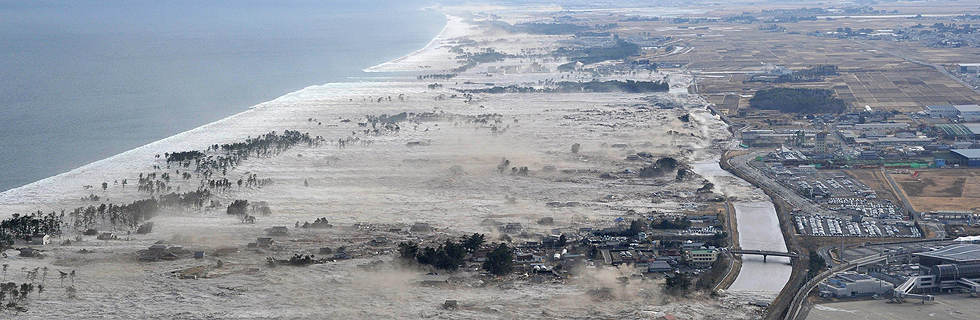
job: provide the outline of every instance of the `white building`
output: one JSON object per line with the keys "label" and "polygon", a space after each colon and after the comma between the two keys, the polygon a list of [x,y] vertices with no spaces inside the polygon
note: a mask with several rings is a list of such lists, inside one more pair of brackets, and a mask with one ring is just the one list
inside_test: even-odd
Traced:
{"label": "white building", "polygon": [[853,272],[844,272],[835,275],[829,278],[819,285],[820,294],[824,296],[843,297],[850,297],[869,296],[877,294],[882,295],[890,292],[894,289],[894,285],[888,282],[865,275],[860,274]]}
{"label": "white building", "polygon": [[929,115],[930,118],[954,118],[958,115],[959,111],[951,105],[936,105],[934,106],[925,106],[925,113]]}
{"label": "white building", "polygon": [[943,118],[958,119],[962,121],[973,122],[980,121],[980,105],[950,105],[928,106],[925,107],[925,113],[929,115],[930,118]]}
{"label": "white building", "polygon": [[971,122],[975,122],[980,121],[980,105],[957,105],[953,106],[958,112],[959,119],[962,121]]}

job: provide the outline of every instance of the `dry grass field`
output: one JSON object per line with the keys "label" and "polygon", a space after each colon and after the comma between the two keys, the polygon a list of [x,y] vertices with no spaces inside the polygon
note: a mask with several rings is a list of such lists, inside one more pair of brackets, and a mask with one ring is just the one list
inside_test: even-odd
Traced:
{"label": "dry grass field", "polygon": [[[732,116],[748,107],[748,100],[756,90],[774,85],[760,82],[750,83],[744,82],[754,73],[761,73],[779,66],[795,70],[818,64],[832,64],[840,67],[840,75],[828,77],[819,82],[778,84],[784,86],[832,89],[840,97],[856,108],[867,106],[878,109],[911,112],[922,110],[922,106],[937,104],[972,104],[980,101],[980,94],[938,70],[933,65],[947,67],[963,62],[976,62],[977,48],[933,48],[916,41],[866,40],[843,39],[809,35],[813,32],[827,33],[835,31],[839,27],[858,29],[890,30],[908,27],[919,23],[928,26],[938,22],[949,23],[948,16],[930,16],[937,9],[915,3],[875,5],[875,9],[898,10],[899,14],[889,17],[838,17],[833,20],[824,19],[776,24],[786,30],[781,32],[760,29],[765,23],[746,24],[720,21],[694,24],[675,24],[668,21],[652,22],[659,34],[672,37],[672,45],[685,48],[671,53],[656,51],[648,54],[648,58],[655,61],[683,64],[700,79],[694,90]],[[758,17],[765,16],[750,5],[731,15],[749,12]],[[953,6],[962,6],[962,13],[977,9],[975,5],[947,3]],[[903,14],[924,13],[925,18],[913,19]],[[630,29],[631,22],[619,22],[624,29]],[[796,9],[806,6],[795,4],[787,8]]]}
{"label": "dry grass field", "polygon": [[[916,177],[912,177],[913,170],[908,173],[892,173],[891,176],[902,190],[916,211],[925,212],[943,210],[951,210],[962,211],[967,210],[980,211],[980,170],[972,169],[921,169]],[[878,192],[878,196],[894,201],[898,201],[882,172],[876,169],[866,170],[852,169],[845,172]]]}
{"label": "dry grass field", "polygon": [[913,207],[918,211],[957,210],[965,210],[980,211],[980,170],[970,169],[939,169],[922,171],[914,178],[909,174],[893,174],[892,176],[906,194]]}

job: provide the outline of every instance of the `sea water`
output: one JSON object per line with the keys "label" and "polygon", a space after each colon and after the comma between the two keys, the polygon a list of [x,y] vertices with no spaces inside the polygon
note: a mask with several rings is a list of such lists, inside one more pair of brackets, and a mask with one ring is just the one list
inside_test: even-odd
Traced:
{"label": "sea water", "polygon": [[311,85],[364,79],[373,75],[360,70],[398,57],[425,46],[446,25],[443,16],[423,8],[431,3],[422,0],[396,1],[300,1],[296,0],[212,1],[22,1],[0,0],[0,191],[27,184],[246,110],[251,106]]}

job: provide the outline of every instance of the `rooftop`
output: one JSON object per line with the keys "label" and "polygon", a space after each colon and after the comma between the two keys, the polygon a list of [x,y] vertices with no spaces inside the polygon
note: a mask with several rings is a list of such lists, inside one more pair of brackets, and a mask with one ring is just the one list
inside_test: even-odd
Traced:
{"label": "rooftop", "polygon": [[980,149],[951,149],[950,151],[965,157],[969,159],[980,158]]}
{"label": "rooftop", "polygon": [[936,110],[953,111],[957,110],[954,106],[950,105],[929,105],[925,106],[926,110]]}
{"label": "rooftop", "polygon": [[943,248],[939,250],[926,252],[916,253],[916,255],[932,258],[957,262],[959,263],[964,262],[980,261],[980,245],[974,244],[955,244]]}
{"label": "rooftop", "polygon": [[968,123],[964,124],[961,124],[965,127],[973,134],[978,135],[976,134],[980,134],[980,123]]}
{"label": "rooftop", "polygon": [[971,112],[980,112],[980,105],[957,105],[953,107],[962,113]]}

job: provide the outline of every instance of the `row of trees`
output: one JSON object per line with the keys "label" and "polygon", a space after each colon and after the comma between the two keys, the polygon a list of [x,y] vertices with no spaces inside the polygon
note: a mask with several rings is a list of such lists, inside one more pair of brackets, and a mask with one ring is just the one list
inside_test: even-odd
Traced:
{"label": "row of trees", "polygon": [[665,92],[669,91],[669,84],[665,81],[639,81],[627,80],[623,81],[617,80],[602,81],[594,80],[589,82],[576,82],[566,81],[556,82],[553,86],[539,89],[531,86],[522,86],[512,85],[503,87],[499,86],[479,89],[454,89],[460,92],[467,93],[486,93],[490,94],[509,93],[531,93],[540,92],[544,93],[553,92],[621,92],[636,93]]}
{"label": "row of trees", "polygon": [[61,234],[64,216],[64,213],[58,214],[51,212],[46,214],[40,211],[25,215],[14,213],[11,218],[0,221],[0,240],[7,242],[15,238],[24,239],[29,239],[31,236],[39,234],[48,234],[57,235]]}
{"label": "row of trees", "polygon": [[156,216],[159,210],[160,202],[154,198],[138,200],[126,205],[102,204],[98,207],[94,206],[82,207],[76,208],[68,214],[72,222],[72,227],[76,230],[86,230],[100,225],[105,226],[110,226],[114,228],[120,226],[131,229],[135,229],[145,222]]}
{"label": "row of trees", "polygon": [[[442,244],[437,247],[430,247],[420,248],[418,244],[410,242],[399,243],[398,250],[401,258],[410,261],[448,271],[454,271],[464,264],[467,253],[474,253],[484,245],[486,235],[475,233],[469,236],[462,237],[458,242],[452,239],[448,239]],[[483,264],[483,268],[493,274],[500,275],[506,274],[512,270],[513,254],[506,244],[501,243],[487,254],[487,261]]]}

